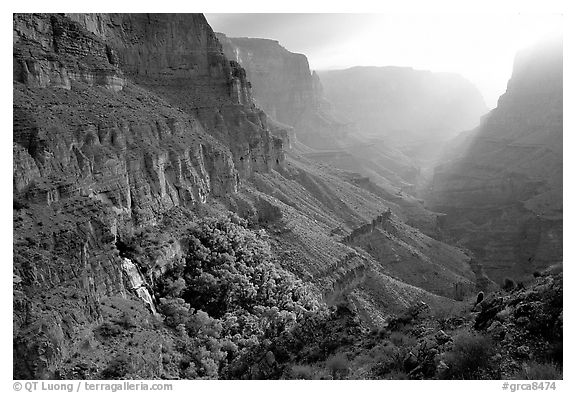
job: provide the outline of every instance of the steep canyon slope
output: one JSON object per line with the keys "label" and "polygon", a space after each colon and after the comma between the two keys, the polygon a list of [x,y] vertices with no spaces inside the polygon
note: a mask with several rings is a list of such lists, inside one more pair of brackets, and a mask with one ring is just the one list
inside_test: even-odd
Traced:
{"label": "steep canyon slope", "polygon": [[[348,179],[356,186],[377,195],[390,205],[401,222],[408,225],[398,231],[404,234],[411,233],[415,228],[431,236],[437,235],[437,216],[423,208],[422,203],[409,194],[415,190],[410,182],[418,178],[418,169],[406,156],[376,138],[367,138],[359,135],[352,124],[345,124],[338,120],[338,114],[324,96],[322,84],[315,73],[310,71],[306,56],[285,50],[276,40],[230,37],[217,33],[227,56],[236,59],[246,70],[255,99],[271,112],[277,120],[294,128],[293,138],[287,151],[287,163],[297,163],[300,167],[304,164],[313,172],[318,170],[310,168],[311,164],[321,165],[323,172],[337,172],[337,178]],[[442,260],[441,253],[427,249],[421,256],[428,260],[426,252],[433,256],[431,260],[419,266],[420,256],[411,251],[407,243],[399,247],[386,250],[390,243],[389,239],[378,231],[371,232],[373,238],[360,244],[365,248],[372,244],[380,243],[384,248],[371,248],[371,254],[381,262],[395,260],[405,262],[391,266],[398,273],[412,270],[413,284],[429,289],[445,279],[442,269],[433,268],[435,261]],[[327,203],[323,197],[324,211],[339,211],[339,204]],[[444,287],[443,294],[449,294],[451,290],[446,291],[458,278],[452,277],[439,287]],[[419,272],[434,272],[437,279],[421,276]],[[304,185],[317,198],[318,190],[309,187],[308,180]],[[454,255],[440,263],[449,265]],[[337,199],[346,199],[339,190]],[[406,253],[402,257],[397,254],[402,248]],[[422,235],[416,230],[415,237]],[[323,124],[318,123],[318,119],[323,119]],[[325,185],[331,186],[332,180]]]}
{"label": "steep canyon slope", "polygon": [[[202,15],[75,15],[15,14],[13,22],[14,38],[14,286],[14,342],[15,376],[42,378],[50,376],[91,337],[91,325],[102,322],[104,299],[132,298],[131,287],[124,278],[123,261],[116,247],[140,228],[157,225],[170,210],[190,209],[212,198],[237,192],[241,178],[257,171],[268,171],[282,160],[281,140],[272,137],[265,124],[265,115],[252,105],[242,70],[229,62],[220,51],[219,43]],[[152,90],[173,85],[176,94],[187,94],[188,103],[202,108],[198,114],[186,113]]]}
{"label": "steep canyon slope", "polygon": [[[309,283],[328,303],[348,298],[368,325],[379,326],[389,315],[397,313],[422,300],[433,307],[451,304],[456,281],[473,288],[475,280],[463,251],[434,240],[408,225],[410,218],[402,201],[366,178],[327,166],[302,155],[286,153],[290,129],[270,118],[254,104],[246,72],[236,61],[227,59],[215,35],[202,15],[170,14],[15,14],[13,19],[14,103],[13,109],[14,281],[14,372],[15,378],[107,377],[121,351],[129,348],[136,378],[193,378],[180,367],[182,361],[165,353],[177,346],[178,333],[163,324],[158,313],[157,283],[171,267],[186,256],[183,238],[189,224],[207,216],[225,216],[231,211],[249,220],[254,229],[267,229],[274,252],[283,267]],[[133,329],[131,335],[103,341],[102,334],[114,334],[118,318],[122,326]],[[359,246],[368,235],[382,241],[382,248],[370,252]],[[409,274],[403,263],[418,265],[417,274]],[[388,210],[386,223],[375,219]]]}
{"label": "steep canyon slope", "polygon": [[422,208],[421,204],[414,196],[416,185],[421,179],[420,167],[414,161],[382,138],[362,136],[354,122],[341,120],[340,114],[325,96],[323,87],[318,75],[310,70],[306,56],[288,51],[278,41],[266,39],[239,37],[229,37],[221,33],[216,34],[222,43],[225,54],[239,62],[245,69],[256,102],[275,120],[281,124],[276,126],[287,128],[290,135],[289,141],[285,144],[288,155],[336,168],[353,173],[358,180],[371,182],[387,195],[386,200],[393,200],[403,207],[404,213],[411,215],[410,222],[428,234],[435,235],[436,216]]}
{"label": "steep canyon slope", "polygon": [[489,276],[500,281],[507,275],[518,278],[562,261],[562,176],[563,172],[562,159],[562,104],[563,78],[561,41],[548,41],[519,52],[515,60],[513,72],[506,91],[499,99],[498,106],[485,117],[479,127],[457,138],[446,151],[441,165],[436,168],[427,201],[432,208],[447,214],[444,218],[444,228],[453,238],[474,251]]}

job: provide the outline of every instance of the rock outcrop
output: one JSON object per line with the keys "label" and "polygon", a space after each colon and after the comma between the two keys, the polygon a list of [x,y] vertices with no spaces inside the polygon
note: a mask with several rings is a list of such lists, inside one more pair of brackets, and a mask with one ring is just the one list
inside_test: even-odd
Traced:
{"label": "rock outcrop", "polygon": [[343,121],[334,107],[326,97],[320,78],[316,72],[310,70],[306,56],[288,51],[278,41],[265,39],[228,37],[222,33],[217,33],[219,39],[227,56],[237,61],[246,71],[247,77],[251,84],[255,102],[269,115],[278,122],[289,141],[284,143],[290,150],[305,154],[312,159],[341,169],[359,172],[371,177],[378,184],[396,188],[416,182],[419,175],[419,168],[413,161],[387,142],[380,139],[363,137],[358,132],[358,126],[349,120]]}
{"label": "rock outcrop", "polygon": [[226,58],[216,37],[202,15],[138,14],[13,14],[14,103],[13,112],[14,273],[19,279],[15,281],[14,334],[15,378],[53,378],[64,360],[71,357],[94,326],[102,321],[101,300],[112,298],[143,298],[154,309],[144,284],[122,278],[127,269],[116,247],[118,240],[128,238],[139,228],[153,226],[174,210],[195,208],[212,199],[225,198],[236,193],[241,182],[259,172],[264,173],[281,166],[284,158],[281,140],[271,135],[265,114],[254,106],[244,69]]}
{"label": "rock outcrop", "polygon": [[[391,208],[395,215],[375,219],[372,234],[387,236],[384,228],[398,230],[388,250],[399,255],[399,261],[409,261],[412,252],[420,253],[417,259],[431,266],[448,254],[449,263],[466,275],[467,256],[452,246],[433,244],[446,252],[421,259],[428,238],[402,221],[403,202],[386,198],[387,193],[368,181],[356,182],[345,173],[283,150],[293,129],[269,117],[253,103],[248,73],[237,60],[226,58],[214,33],[202,15],[138,14],[15,14],[13,20],[14,42],[14,99],[13,188],[14,204],[14,377],[20,379],[96,378],[126,376],[137,378],[194,378],[186,372],[189,354],[179,351],[178,333],[153,315],[161,295],[156,285],[169,268],[184,257],[185,236],[191,222],[201,217],[237,213],[256,227],[269,231],[270,244],[281,265],[309,283],[313,291],[338,300],[342,294],[357,306],[363,320],[373,326],[421,299],[435,309],[453,301],[415,286],[410,277],[393,278],[390,268],[360,248],[356,251],[331,234],[336,227],[344,234]],[[124,374],[113,371],[122,362],[130,363],[134,373]],[[318,79],[308,71],[313,92],[320,90]],[[274,365],[280,358],[267,357],[266,362]],[[328,126],[324,135],[338,135]],[[312,112],[321,113],[322,103]]]}
{"label": "rock outcrop", "polygon": [[296,138],[308,146],[319,148],[334,147],[339,145],[337,139],[343,137],[349,131],[348,125],[336,119],[333,115],[330,105],[324,98],[321,85],[317,74],[310,71],[308,60],[305,55],[288,51],[276,40],[239,37],[228,37],[221,33],[216,33],[223,46],[223,50],[228,57],[235,60],[245,69],[254,93],[255,102],[270,116],[277,121],[293,128]]}
{"label": "rock outcrop", "polygon": [[172,14],[70,14],[70,18],[77,21],[111,46],[118,57],[121,67],[140,85],[167,99],[169,103],[178,107],[201,121],[205,130],[226,144],[232,151],[237,169],[241,176],[247,177],[254,171],[267,171],[282,163],[283,157],[281,141],[270,133],[267,123],[267,116],[254,105],[245,70],[234,60],[230,61],[223,54],[221,45],[203,15]]}
{"label": "rock outcrop", "polygon": [[431,207],[446,214],[442,219],[445,231],[476,253],[488,276],[500,283],[505,276],[520,277],[562,261],[562,42],[547,42],[520,52],[516,58],[512,75],[506,93],[500,97],[497,108],[489,113],[478,128],[459,138],[446,153],[443,164],[437,167],[427,201]]}

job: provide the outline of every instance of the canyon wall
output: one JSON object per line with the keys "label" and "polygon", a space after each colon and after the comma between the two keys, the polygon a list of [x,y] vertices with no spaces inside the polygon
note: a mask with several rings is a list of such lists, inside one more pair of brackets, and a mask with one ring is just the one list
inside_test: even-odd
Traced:
{"label": "canyon wall", "polygon": [[287,144],[312,159],[345,170],[359,172],[391,190],[409,185],[415,182],[419,175],[419,169],[412,160],[380,138],[366,138],[359,134],[357,125],[350,121],[343,121],[334,107],[325,96],[323,86],[317,73],[310,70],[306,56],[288,51],[278,41],[266,39],[239,37],[229,37],[221,33],[216,33],[227,56],[238,61],[245,68],[247,77],[251,85],[255,102],[275,120],[290,127],[288,131],[291,141]]}
{"label": "canyon wall", "polygon": [[[414,256],[415,263],[426,268],[425,279],[434,278],[433,267],[446,265],[451,280],[471,280],[467,256],[455,247],[437,244],[405,223],[405,200],[351,174],[297,154],[284,154],[289,132],[314,130],[309,140],[322,146],[341,141],[336,120],[321,117],[326,104],[312,105],[320,91],[318,79],[308,71],[300,73],[312,95],[300,94],[289,106],[304,109],[305,122],[286,125],[269,117],[253,101],[248,71],[238,61],[226,58],[216,37],[202,15],[168,14],[13,14],[13,123],[14,377],[20,379],[102,377],[104,369],[114,366],[117,354],[124,353],[145,379],[183,377],[180,361],[164,357],[163,348],[173,348],[178,339],[154,311],[159,311],[154,283],[172,263],[182,258],[187,246],[182,242],[189,225],[200,217],[228,215],[231,210],[248,219],[255,229],[265,228],[270,233],[270,243],[282,267],[298,275],[326,298],[341,298],[341,292],[363,307],[365,318],[375,327],[390,314],[398,313],[420,300],[438,308],[451,303],[437,287],[434,294],[415,286],[414,278],[339,240],[344,235],[390,209],[389,221],[396,231],[380,255],[390,255],[399,266]],[[132,326],[127,334],[111,337],[110,324]],[[441,248],[442,256],[424,257],[428,247]],[[274,70],[278,79],[290,70]],[[373,234],[386,237],[390,233],[378,230]]]}
{"label": "canyon wall", "polygon": [[216,37],[202,15],[90,14],[13,14],[13,99],[14,291],[14,342],[15,378],[54,378],[64,359],[71,357],[92,335],[90,326],[102,322],[102,300],[116,298],[137,299],[142,291],[132,285],[116,246],[141,228],[153,227],[169,216],[168,212],[192,210],[208,201],[236,194],[241,183],[256,173],[265,173],[282,165],[284,156],[281,139],[273,137],[268,127],[266,115],[253,104],[244,69],[226,58]]}
{"label": "canyon wall", "polygon": [[317,148],[338,147],[338,140],[349,132],[347,124],[336,119],[329,104],[324,98],[321,85],[318,76],[310,70],[308,60],[305,55],[291,52],[281,46],[278,41],[266,39],[238,37],[228,37],[221,33],[216,33],[228,58],[236,60],[246,71],[248,79],[251,83],[256,104],[275,120],[293,128],[295,137],[306,145]]}
{"label": "canyon wall", "polygon": [[[255,184],[258,189],[274,197],[268,204],[278,206],[266,218],[267,224],[275,227],[281,224],[292,229],[288,232],[296,244],[288,244],[280,237],[285,249],[297,248],[300,241],[311,253],[300,253],[299,271],[321,281],[317,284],[332,293],[335,287],[350,289],[350,283],[354,283],[355,293],[372,303],[388,308],[382,303],[383,293],[391,291],[392,285],[377,295],[371,290],[357,289],[364,284],[375,289],[385,282],[381,277],[394,277],[438,295],[452,296],[452,283],[465,282],[473,287],[473,275],[467,263],[468,257],[456,248],[441,245],[410,227],[410,224],[432,236],[436,235],[436,215],[425,210],[419,202],[402,191],[410,191],[412,182],[418,177],[419,170],[407,157],[377,138],[367,138],[356,134],[353,124],[346,124],[337,120],[337,114],[324,96],[322,84],[317,74],[310,71],[306,57],[283,48],[277,41],[257,38],[234,38],[217,33],[227,56],[236,60],[244,67],[256,102],[277,120],[293,126],[297,141],[287,153],[288,166],[280,174],[284,179],[263,179]],[[381,203],[394,207],[395,217],[392,221],[400,228],[394,236],[381,231],[360,241],[343,241],[348,247],[370,249],[372,244],[385,244],[382,248],[366,254],[363,260],[340,244],[334,244],[335,236],[353,230],[343,239],[354,239],[367,228],[379,227],[382,210],[374,210]],[[304,230],[301,220],[294,222],[287,217],[294,217],[296,212],[277,214],[285,208],[284,203],[328,226],[314,231]],[[369,203],[375,195],[381,201],[376,204]],[[357,183],[358,176],[364,176],[365,183]],[[358,208],[366,211],[367,215],[360,217]],[[287,193],[284,181],[292,185]],[[315,228],[318,223],[310,221],[308,225]],[[414,251],[421,248],[425,249],[422,255]],[[276,185],[263,187],[268,181]],[[418,273],[406,274],[410,269]],[[378,314],[378,310],[372,310],[370,314]],[[318,274],[317,269],[327,273]],[[452,263],[459,268],[453,270]]]}
{"label": "canyon wall", "polygon": [[458,240],[474,251],[490,277],[499,282],[506,276],[522,277],[553,264],[562,261],[562,129],[563,125],[562,108],[563,74],[561,41],[543,43],[521,51],[516,57],[512,75],[505,93],[499,99],[497,108],[486,115],[478,128],[461,136],[447,149],[442,164],[436,168],[427,202],[433,208],[445,213],[443,225],[448,235]]}

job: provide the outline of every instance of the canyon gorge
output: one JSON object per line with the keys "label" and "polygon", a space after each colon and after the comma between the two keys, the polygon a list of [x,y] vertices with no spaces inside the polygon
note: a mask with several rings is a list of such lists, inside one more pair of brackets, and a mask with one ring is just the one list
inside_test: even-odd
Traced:
{"label": "canyon gorge", "polygon": [[[553,42],[518,53],[507,91],[489,113],[478,90],[461,76],[392,67],[313,72],[305,55],[291,52],[273,39],[232,37],[214,31],[202,14],[13,14],[13,339],[14,379],[174,379],[383,378],[392,372],[375,359],[373,369],[364,367],[366,348],[381,348],[379,339],[413,323],[421,332],[395,344],[401,354],[401,372],[413,378],[457,378],[455,362],[451,360],[460,330],[474,325],[484,332],[498,321],[510,334],[502,334],[505,365],[498,370],[478,371],[478,378],[509,376],[523,368],[513,349],[530,329],[549,331],[525,345],[557,345],[562,340],[562,45]],[[512,294],[500,293],[504,277],[527,283]],[[482,290],[488,297],[471,316],[467,302]],[[346,376],[333,364],[344,348],[348,351]],[[536,327],[517,321],[532,312],[540,318]],[[435,353],[424,350],[432,339]],[[549,359],[546,349],[536,359]]]}

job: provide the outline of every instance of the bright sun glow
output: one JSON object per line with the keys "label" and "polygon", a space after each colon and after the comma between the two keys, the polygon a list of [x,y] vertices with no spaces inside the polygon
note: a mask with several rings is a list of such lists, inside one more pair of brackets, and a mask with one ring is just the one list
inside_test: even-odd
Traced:
{"label": "bright sun glow", "polygon": [[233,36],[244,36],[276,39],[290,51],[304,53],[308,58],[312,69],[338,69],[361,65],[382,66],[390,65],[410,67],[434,71],[459,73],[471,81],[480,89],[489,107],[494,107],[499,96],[504,92],[511,73],[514,56],[518,50],[547,36],[561,34],[561,15],[501,15],[479,14],[274,14],[208,14],[207,18],[215,30]]}

